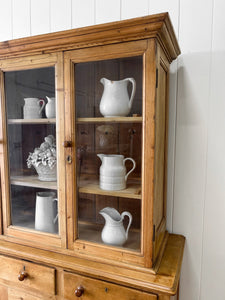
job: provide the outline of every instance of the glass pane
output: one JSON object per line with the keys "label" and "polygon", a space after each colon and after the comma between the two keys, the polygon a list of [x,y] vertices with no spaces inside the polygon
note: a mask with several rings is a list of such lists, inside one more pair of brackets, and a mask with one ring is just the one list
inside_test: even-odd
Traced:
{"label": "glass pane", "polygon": [[56,139],[55,98],[55,71],[53,67],[19,71],[5,72],[5,89],[7,120],[9,171],[11,214],[11,225],[20,226],[46,232],[57,233],[58,229],[57,206],[57,182]]}
{"label": "glass pane", "polygon": [[[98,243],[103,243],[138,251],[140,250],[141,225],[141,167],[142,161],[141,157],[142,151],[142,71],[143,67],[142,56],[107,60],[75,64],[75,79],[76,123],[77,167],[78,189],[77,193],[78,203],[78,238]],[[127,179],[126,173],[132,170]],[[129,99],[134,95],[133,102]],[[111,224],[119,226],[107,226]],[[113,231],[117,228],[116,233]]]}

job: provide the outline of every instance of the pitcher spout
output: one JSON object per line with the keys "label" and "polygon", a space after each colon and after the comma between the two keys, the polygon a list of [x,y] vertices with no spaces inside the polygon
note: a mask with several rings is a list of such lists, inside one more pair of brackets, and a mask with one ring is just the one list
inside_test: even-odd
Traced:
{"label": "pitcher spout", "polygon": [[49,103],[51,99],[47,96],[46,97],[46,98]]}
{"label": "pitcher spout", "polygon": [[107,79],[105,78],[101,78],[100,81],[103,85],[104,86],[106,82]]}
{"label": "pitcher spout", "polygon": [[102,216],[104,219],[106,223],[110,223],[111,221],[111,219],[109,215],[108,215],[103,211],[99,211],[99,214],[102,215]]}
{"label": "pitcher spout", "polygon": [[120,222],[121,220],[121,216],[119,212],[115,209],[110,207],[107,207],[103,208],[100,212],[99,210],[99,214],[100,214],[104,217],[105,221],[111,223],[116,222]]}
{"label": "pitcher spout", "polygon": [[97,154],[97,155],[100,159],[102,162],[104,155],[105,154]]}

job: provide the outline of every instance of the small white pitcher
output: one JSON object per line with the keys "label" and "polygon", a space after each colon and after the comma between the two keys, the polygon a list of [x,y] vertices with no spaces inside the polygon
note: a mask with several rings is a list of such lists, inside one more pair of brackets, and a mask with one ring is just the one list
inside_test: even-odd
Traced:
{"label": "small white pitcher", "polygon": [[46,96],[48,102],[47,103],[45,109],[45,113],[47,118],[55,118],[56,116],[55,97],[50,97]]}
{"label": "small white pitcher", "polygon": [[36,195],[35,219],[35,229],[41,231],[53,233],[57,233],[58,229],[58,224],[57,220],[58,220],[57,206],[55,202],[58,201],[54,192],[38,192]]}
{"label": "small white pitcher", "polygon": [[[105,243],[110,245],[121,246],[127,241],[128,237],[128,233],[130,226],[132,222],[132,216],[129,212],[125,211],[121,214],[114,208],[109,207],[105,207],[98,213],[103,216],[105,220],[105,224],[101,234],[102,241]],[[129,222],[126,231],[123,225],[123,220],[126,215],[129,219]]]}

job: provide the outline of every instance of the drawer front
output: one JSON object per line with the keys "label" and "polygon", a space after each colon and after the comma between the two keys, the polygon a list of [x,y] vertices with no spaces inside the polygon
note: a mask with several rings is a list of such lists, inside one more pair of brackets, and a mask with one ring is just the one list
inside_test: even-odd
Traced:
{"label": "drawer front", "polygon": [[6,299],[11,300],[22,300],[20,299],[25,300],[43,300],[43,298],[40,298],[27,293],[28,292],[23,292],[13,289],[9,289],[8,292],[8,298]]}
{"label": "drawer front", "polygon": [[[37,290],[42,294],[46,294],[53,295],[55,294],[55,269],[24,261],[17,259],[6,257],[0,255],[0,279],[8,281],[9,283],[16,287],[22,288],[26,290],[32,289]],[[21,281],[18,278],[20,273],[25,270],[27,276]]]}
{"label": "drawer front", "polygon": [[7,300],[8,298],[8,292],[7,287],[3,286],[0,285],[0,300]]}
{"label": "drawer front", "polygon": [[[66,272],[64,272],[64,300],[74,300],[78,298],[85,300],[97,300],[101,299],[108,300],[119,300],[117,299],[124,300],[157,300],[157,295],[150,294],[143,292],[124,287],[99,280]],[[83,293],[82,293],[81,288],[79,292],[79,287],[83,287]],[[74,295],[76,290],[78,290],[77,292],[78,296]],[[79,293],[83,294],[79,298],[79,296]]]}

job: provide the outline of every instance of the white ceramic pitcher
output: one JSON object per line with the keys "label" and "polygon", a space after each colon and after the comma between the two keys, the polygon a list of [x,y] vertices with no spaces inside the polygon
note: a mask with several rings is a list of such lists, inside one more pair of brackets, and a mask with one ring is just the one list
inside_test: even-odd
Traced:
{"label": "white ceramic pitcher", "polygon": [[55,118],[56,116],[55,98],[56,97],[50,97],[46,96],[48,102],[47,103],[45,109],[45,113],[47,118]]}
{"label": "white ceramic pitcher", "polygon": [[[100,104],[100,110],[101,114],[105,117],[112,117],[127,116],[129,113],[131,109],[136,89],[136,81],[132,78],[127,78],[122,80],[116,81],[112,81],[105,78],[103,78],[99,81],[103,84],[104,88],[104,89]],[[133,83],[132,84],[132,90],[130,100],[128,94],[127,87],[129,82]]]}
{"label": "white ceramic pitcher", "polygon": [[[129,212],[125,211],[120,215],[120,213],[115,209],[110,207],[106,207],[99,212],[105,219],[105,224],[101,234],[102,241],[107,244],[118,246],[121,246],[127,241],[128,237],[128,233],[130,226],[132,222],[132,216]],[[123,220],[125,216],[128,216],[129,220],[129,222],[126,231],[125,230],[123,224]]]}
{"label": "white ceramic pitcher", "polygon": [[[100,188],[104,190],[121,190],[126,188],[126,184],[128,176],[131,172],[135,169],[136,165],[135,161],[131,158],[126,158],[125,159],[123,155],[115,155],[97,154],[97,156],[101,159],[102,163],[101,167],[100,168]],[[132,169],[127,173],[125,165],[125,162],[128,160],[132,161],[133,165]]]}
{"label": "white ceramic pitcher", "polygon": [[36,197],[35,218],[35,229],[41,231],[53,233],[57,233],[58,229],[58,222],[57,203],[58,199],[54,197],[56,196],[54,192],[37,192]]}
{"label": "white ceramic pitcher", "polygon": [[[24,102],[25,102],[23,109],[24,117],[24,119],[35,119],[42,118],[42,112],[44,108],[45,104],[44,100],[37,98],[24,98]],[[41,107],[40,105],[41,103]]]}

